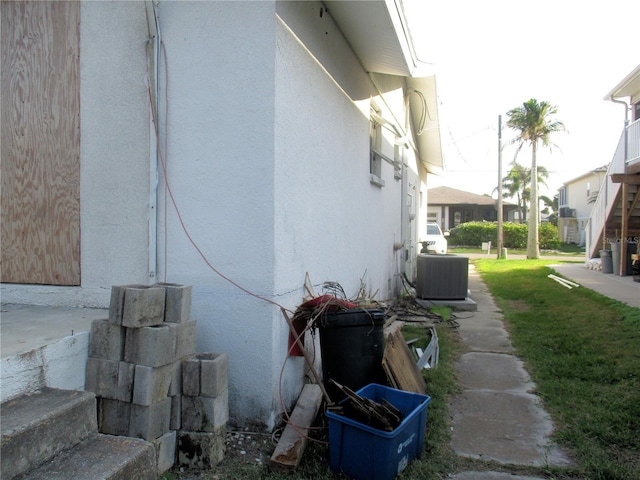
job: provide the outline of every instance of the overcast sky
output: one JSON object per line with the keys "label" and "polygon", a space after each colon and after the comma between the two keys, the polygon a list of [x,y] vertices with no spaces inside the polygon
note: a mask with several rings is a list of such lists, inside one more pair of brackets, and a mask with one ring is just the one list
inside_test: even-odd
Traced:
{"label": "overcast sky", "polygon": [[[558,106],[557,119],[563,121],[569,133],[554,134],[551,139],[559,148],[541,151],[537,160],[551,172],[547,190],[543,186],[541,193],[553,195],[561,184],[611,160],[624,125],[624,107],[602,99],[640,63],[640,51],[636,24],[640,16],[640,0],[581,1],[546,0],[528,1],[504,0],[402,0],[420,59],[435,66],[439,102],[440,128],[446,171],[441,177],[429,177],[429,187],[445,185],[481,194],[491,194],[498,183],[498,115],[502,115],[504,144],[514,137],[513,131],[505,128],[506,112],[532,98]],[[514,146],[505,146],[503,153],[503,175],[507,171],[515,153]],[[517,160],[530,167],[531,155],[529,150],[521,153]]]}

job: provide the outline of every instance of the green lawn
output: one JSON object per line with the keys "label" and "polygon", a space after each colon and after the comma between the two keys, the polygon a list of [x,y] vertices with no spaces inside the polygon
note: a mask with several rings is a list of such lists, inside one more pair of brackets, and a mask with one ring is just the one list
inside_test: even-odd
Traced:
{"label": "green lawn", "polygon": [[602,296],[586,288],[566,289],[546,277],[552,270],[545,266],[545,261],[502,261],[481,259],[475,264],[505,315],[505,320],[518,355],[524,360],[555,423],[559,442],[574,452],[579,461],[576,476],[592,479],[639,479],[640,472],[640,310]]}

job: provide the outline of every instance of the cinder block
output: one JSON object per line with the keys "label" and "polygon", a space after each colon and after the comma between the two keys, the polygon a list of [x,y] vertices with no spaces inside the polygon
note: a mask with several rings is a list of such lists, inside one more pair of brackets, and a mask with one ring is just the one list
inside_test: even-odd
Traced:
{"label": "cinder block", "polygon": [[157,283],[156,286],[165,288],[165,312],[164,321],[171,323],[181,323],[190,321],[191,314],[192,290],[192,285],[183,285],[172,283]]}
{"label": "cinder block", "polygon": [[215,398],[204,397],[200,396],[195,397],[185,396],[182,397],[182,416],[181,421],[183,430],[193,431],[212,432],[218,428],[226,424],[229,418],[228,399],[228,390],[222,394]]}
{"label": "cinder block", "polygon": [[178,465],[189,469],[205,471],[221,463],[224,459],[225,451],[226,427],[223,426],[213,432],[203,432],[181,431],[178,434]]}
{"label": "cinder block", "polygon": [[117,400],[127,402],[131,402],[132,400],[133,387],[134,383],[135,365],[130,363],[123,362],[119,362],[117,385]]}
{"label": "cinder block", "polygon": [[228,389],[228,354],[224,353],[220,354],[216,353],[199,353],[186,358],[182,363],[183,366],[182,393],[188,396],[196,396],[217,397]]}
{"label": "cinder block", "polygon": [[200,371],[201,363],[196,354],[182,361],[182,391],[183,395],[195,397],[200,395]]}
{"label": "cinder block", "polygon": [[170,430],[181,430],[181,403],[182,395],[171,396],[171,409]]}
{"label": "cinder block", "polygon": [[146,287],[142,288],[126,287],[124,295],[124,303],[122,311],[122,325],[131,328],[136,328],[153,326],[162,324],[164,321],[165,297],[165,289],[158,287]]}
{"label": "cinder block", "polygon": [[109,311],[109,322],[118,325],[122,325],[125,292],[127,288],[146,288],[146,286],[141,284],[130,284],[132,285],[116,286],[112,286],[111,293]]}
{"label": "cinder block", "polygon": [[209,354],[201,354],[200,358],[201,362],[200,371],[200,395],[207,397],[217,397],[223,394],[228,388],[228,353],[223,353],[219,354],[211,353]]}
{"label": "cinder block", "polygon": [[159,402],[169,396],[170,387],[174,377],[175,368],[175,363],[159,367],[151,367],[140,365],[135,365],[135,374],[133,390],[132,403],[139,405],[150,405]]}
{"label": "cinder block", "polygon": [[85,389],[90,392],[93,392],[96,396],[111,399],[117,399],[118,385],[118,371],[120,362],[90,357],[87,359]]}
{"label": "cinder block", "polygon": [[98,430],[102,433],[112,435],[129,436],[129,427],[131,412],[131,403],[102,398],[98,398]]}
{"label": "cinder block", "polygon": [[168,326],[169,324],[164,325],[138,328],[128,328],[126,333],[125,350],[125,361],[139,365],[143,365],[153,367],[158,367],[172,363],[175,359],[175,344],[176,340],[173,329]]}
{"label": "cinder block", "polygon": [[176,431],[171,431],[152,441],[156,454],[156,462],[158,471],[158,475],[161,475],[173,467],[176,457],[177,436]]}
{"label": "cinder block", "polygon": [[125,328],[121,326],[110,322],[109,319],[99,319],[93,321],[91,325],[89,344],[89,357],[118,361],[123,360],[125,337]]}
{"label": "cinder block", "polygon": [[196,321],[191,321],[178,324],[165,324],[174,328],[176,337],[176,347],[175,358],[178,359],[184,358],[194,354],[196,351],[197,330]]}
{"label": "cinder block", "polygon": [[132,437],[141,438],[150,441],[157,439],[168,432],[171,414],[171,399],[167,397],[163,400],[157,403],[147,406],[131,404],[131,415],[128,435]]}
{"label": "cinder block", "polygon": [[171,376],[171,382],[168,395],[171,396],[182,395],[182,363],[180,360],[176,360],[176,361],[170,364]]}

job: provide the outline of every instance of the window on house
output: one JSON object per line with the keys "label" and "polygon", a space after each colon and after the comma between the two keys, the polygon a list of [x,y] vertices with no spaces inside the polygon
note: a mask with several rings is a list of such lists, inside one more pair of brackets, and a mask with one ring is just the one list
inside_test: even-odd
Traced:
{"label": "window on house", "polygon": [[382,162],[383,160],[380,155],[380,152],[382,148],[382,125],[379,120],[381,117],[381,110],[373,103],[371,104],[370,127],[370,172],[372,176],[372,181],[376,178],[381,181],[382,171]]}
{"label": "window on house", "polygon": [[565,185],[559,189],[558,198],[558,205],[561,206],[566,206],[568,203],[567,189]]}

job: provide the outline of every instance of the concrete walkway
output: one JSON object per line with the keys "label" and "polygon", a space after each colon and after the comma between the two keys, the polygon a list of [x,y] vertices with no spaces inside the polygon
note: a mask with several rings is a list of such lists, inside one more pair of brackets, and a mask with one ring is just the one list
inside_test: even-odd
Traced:
{"label": "concrete walkway", "polygon": [[[535,388],[523,364],[514,354],[514,349],[504,326],[502,314],[473,265],[469,266],[469,288],[473,299],[477,304],[477,312],[461,312],[458,319],[461,340],[469,349],[456,364],[464,390],[452,402],[453,425],[452,447],[458,455],[481,460],[492,460],[506,465],[543,466],[547,465],[568,466],[571,462],[567,455],[552,442],[553,425],[537,396],[531,393]],[[496,480],[507,478],[537,480],[532,477],[515,476],[499,472],[462,472],[450,477],[457,480],[477,479]]]}
{"label": "concrete walkway", "polygon": [[583,264],[560,264],[549,266],[564,277],[569,279],[582,286],[596,291],[606,296],[628,304],[634,307],[640,308],[640,282],[635,282],[632,276],[622,276],[602,273],[602,271],[590,270]]}

